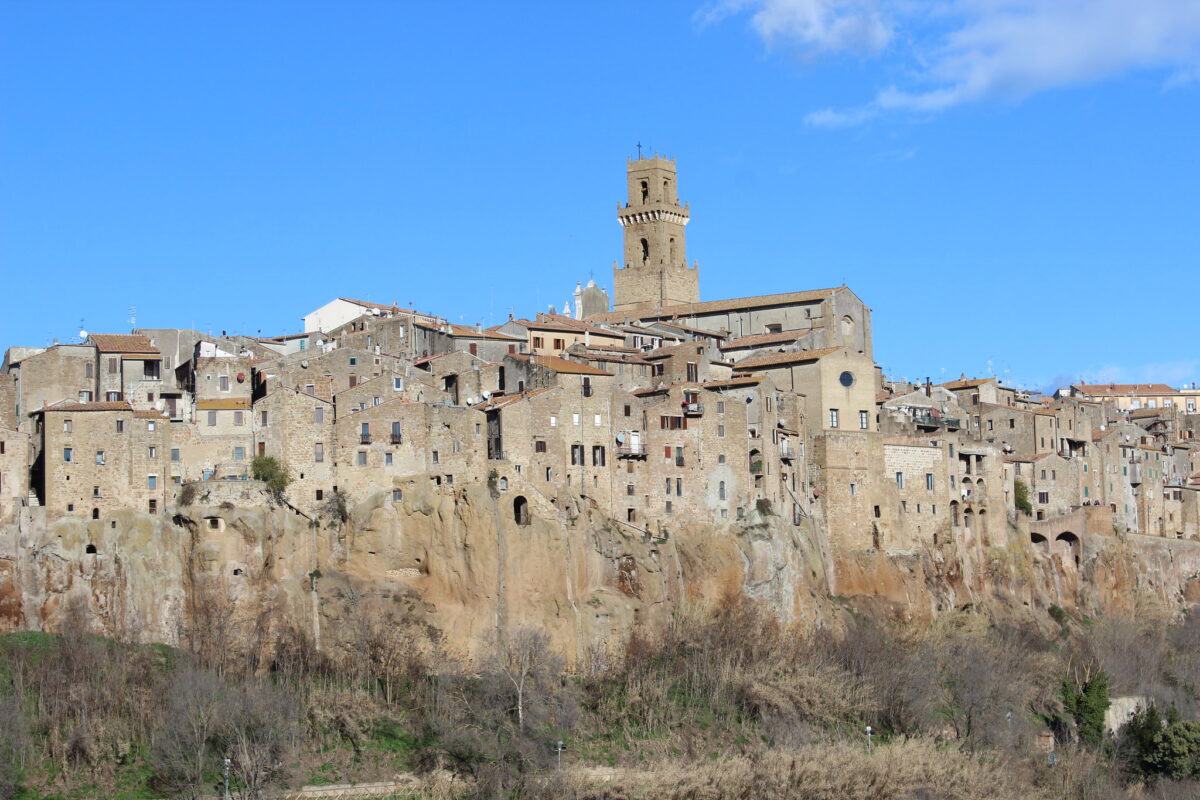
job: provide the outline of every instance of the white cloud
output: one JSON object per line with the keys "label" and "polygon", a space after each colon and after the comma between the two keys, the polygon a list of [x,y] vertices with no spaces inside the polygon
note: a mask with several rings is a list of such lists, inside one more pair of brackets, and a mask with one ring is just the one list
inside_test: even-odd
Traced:
{"label": "white cloud", "polygon": [[727,0],[709,14],[714,19],[753,8],[753,27],[770,47],[784,40],[812,54],[846,52],[879,55],[885,51],[908,59],[909,84],[884,88],[869,102],[847,110],[822,109],[807,116],[808,124],[824,126],[854,125],[888,111],[932,112],[969,102],[1019,100],[1041,91],[1099,81],[1135,70],[1160,70],[1168,87],[1186,83],[1200,77],[1200,0],[948,0],[919,4],[906,0],[879,0],[879,4],[850,0]]}
{"label": "white cloud", "polygon": [[711,23],[752,8],[752,26],[768,45],[792,44],[814,53],[833,53],[844,52],[872,54],[882,51],[892,39],[892,27],[880,10],[880,4],[871,0],[721,0],[698,12],[702,22]]}

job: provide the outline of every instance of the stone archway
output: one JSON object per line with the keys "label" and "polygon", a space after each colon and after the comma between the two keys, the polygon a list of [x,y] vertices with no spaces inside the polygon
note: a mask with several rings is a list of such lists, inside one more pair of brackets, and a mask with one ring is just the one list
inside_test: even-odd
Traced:
{"label": "stone archway", "polygon": [[1081,543],[1079,537],[1071,531],[1063,531],[1056,536],[1053,545],[1053,552],[1062,557],[1064,564],[1069,563],[1078,566],[1081,562]]}

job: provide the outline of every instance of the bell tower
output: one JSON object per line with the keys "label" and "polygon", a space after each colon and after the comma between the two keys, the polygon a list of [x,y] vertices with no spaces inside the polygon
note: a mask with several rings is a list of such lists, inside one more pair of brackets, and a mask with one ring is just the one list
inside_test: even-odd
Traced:
{"label": "bell tower", "polygon": [[644,159],[639,153],[638,159],[627,161],[628,202],[618,208],[618,219],[624,234],[624,261],[614,265],[614,311],[650,309],[699,301],[698,267],[686,264],[685,229],[689,219],[689,207],[679,204],[675,161],[658,155]]}

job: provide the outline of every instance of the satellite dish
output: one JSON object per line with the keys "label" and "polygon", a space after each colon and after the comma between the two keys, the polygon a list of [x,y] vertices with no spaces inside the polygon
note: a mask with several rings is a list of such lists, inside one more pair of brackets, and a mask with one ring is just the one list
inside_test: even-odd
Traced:
{"label": "satellite dish", "polygon": [[468,397],[467,400],[467,404],[468,406],[475,405],[477,401],[477,398],[473,397]]}
{"label": "satellite dish", "polygon": [[82,341],[86,341],[88,337],[88,332],[84,329],[79,330],[79,339]]}
{"label": "satellite dish", "polygon": [[301,367],[306,369],[310,366],[308,360],[302,360],[301,363]]}
{"label": "satellite dish", "polygon": [[623,444],[626,436],[622,433],[618,433],[615,438],[618,444]]}
{"label": "satellite dish", "polygon": [[486,390],[482,392],[482,396],[484,400],[488,400],[491,396],[491,392]]}

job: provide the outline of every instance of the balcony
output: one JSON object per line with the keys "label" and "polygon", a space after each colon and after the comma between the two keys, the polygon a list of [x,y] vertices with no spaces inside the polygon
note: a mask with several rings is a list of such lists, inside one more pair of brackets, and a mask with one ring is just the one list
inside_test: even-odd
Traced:
{"label": "balcony", "polygon": [[682,404],[684,416],[693,417],[697,417],[703,415],[703,404],[697,401],[695,402],[685,402]]}
{"label": "balcony", "polygon": [[619,444],[616,449],[618,457],[631,458],[644,458],[647,454],[646,445],[641,443],[627,443]]}
{"label": "balcony", "polygon": [[365,445],[371,443],[372,439],[370,434],[365,433],[360,435],[360,443]]}
{"label": "balcony", "polygon": [[760,459],[750,461],[749,465],[750,473],[755,476],[759,476],[763,475],[763,461]]}
{"label": "balcony", "polygon": [[683,456],[675,456],[674,462],[676,467],[685,467],[685,460]]}
{"label": "balcony", "polygon": [[934,429],[941,427],[953,430],[961,427],[961,419],[945,417],[928,413],[913,413],[912,418],[915,425],[919,427]]}
{"label": "balcony", "polygon": [[403,440],[402,435],[398,434],[393,434],[390,438],[390,443],[394,445],[402,444]]}
{"label": "balcony", "polygon": [[795,448],[790,440],[783,440],[780,444],[780,458],[786,461],[790,461],[796,457]]}

